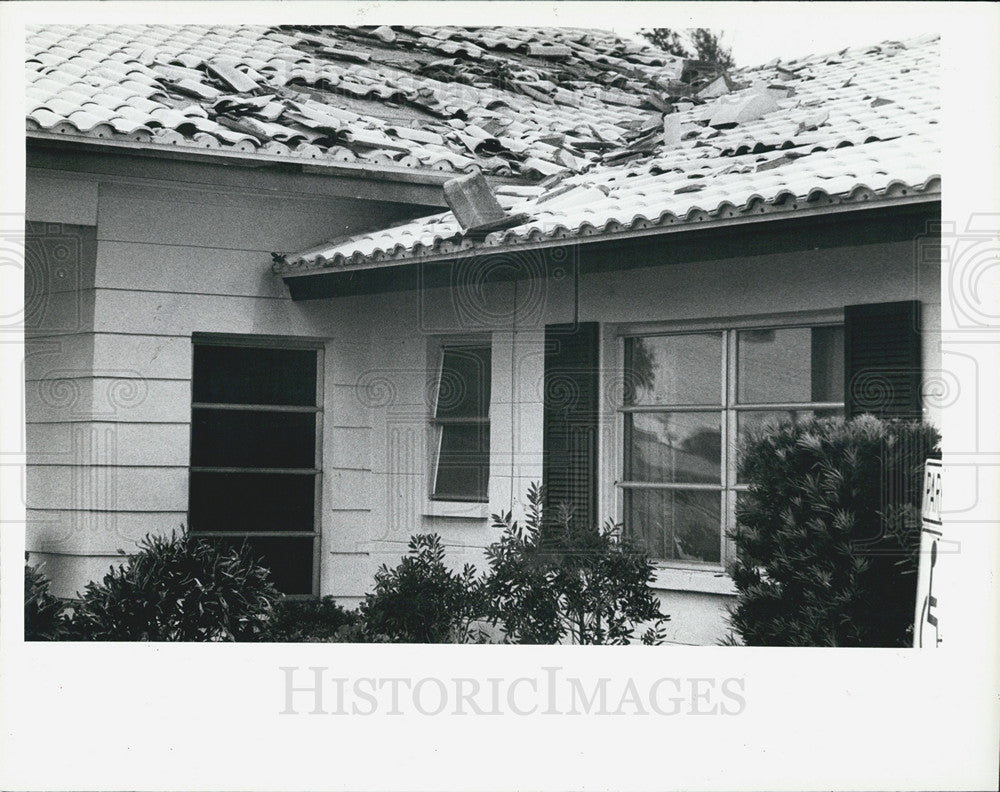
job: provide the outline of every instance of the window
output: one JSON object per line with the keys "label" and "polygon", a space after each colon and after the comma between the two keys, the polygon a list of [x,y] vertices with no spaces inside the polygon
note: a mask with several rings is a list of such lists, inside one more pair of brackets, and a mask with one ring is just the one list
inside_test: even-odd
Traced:
{"label": "window", "polygon": [[832,325],[728,329],[699,332],[629,335],[624,337],[624,405],[621,409],[623,446],[621,490],[626,531],[656,559],[696,567],[722,567],[727,559],[725,532],[734,522],[736,497],[747,486],[737,479],[737,443],[749,428],[766,422],[843,415],[844,328]]}
{"label": "window", "polygon": [[440,366],[436,384],[432,422],[437,450],[433,476],[432,499],[456,501],[484,502],[488,500],[490,438],[489,412],[491,369],[491,352],[487,342],[474,345],[447,344],[440,347]]}
{"label": "window", "polygon": [[245,541],[271,570],[276,586],[285,594],[307,595],[318,593],[318,537],[316,511],[320,481],[321,394],[318,375],[320,351],[315,348],[266,346],[262,344],[196,339],[193,354],[189,519],[190,532],[224,545],[237,545]]}

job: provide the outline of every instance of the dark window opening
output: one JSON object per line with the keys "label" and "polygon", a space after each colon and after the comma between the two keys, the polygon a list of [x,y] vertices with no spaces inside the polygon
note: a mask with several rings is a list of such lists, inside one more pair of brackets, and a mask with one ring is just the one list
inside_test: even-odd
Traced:
{"label": "dark window opening", "polygon": [[204,540],[227,548],[245,544],[271,572],[274,583],[286,595],[311,595],[319,592],[316,568],[318,482],[320,469],[318,437],[321,415],[318,387],[318,350],[312,349],[233,345],[221,342],[196,340],[193,352],[192,408],[189,501],[189,530]]}

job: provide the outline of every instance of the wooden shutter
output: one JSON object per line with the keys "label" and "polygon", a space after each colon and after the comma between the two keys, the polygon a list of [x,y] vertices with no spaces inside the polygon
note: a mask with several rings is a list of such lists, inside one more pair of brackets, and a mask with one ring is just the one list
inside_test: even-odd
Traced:
{"label": "wooden shutter", "polygon": [[847,306],[845,310],[845,408],[848,419],[866,412],[884,418],[901,418],[918,420],[922,417],[921,390],[921,358],[920,303],[914,301]]}
{"label": "wooden shutter", "polygon": [[544,371],[543,476],[543,483],[546,489],[545,510],[550,518],[556,515],[559,504],[566,504],[573,509],[574,521],[584,525],[597,525],[597,506],[598,391],[599,383],[598,360],[598,323],[583,323],[574,325],[550,325],[546,327]]}

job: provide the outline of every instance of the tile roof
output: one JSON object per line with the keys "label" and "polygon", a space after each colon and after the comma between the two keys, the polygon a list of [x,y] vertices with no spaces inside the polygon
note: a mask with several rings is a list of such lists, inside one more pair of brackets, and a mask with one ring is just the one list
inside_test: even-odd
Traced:
{"label": "tile roof", "polygon": [[29,29],[26,42],[27,134],[133,141],[152,146],[234,149],[243,153],[452,172],[473,170],[536,181],[567,169],[577,172],[627,151],[627,147],[659,125],[661,110],[670,95],[713,76],[706,64],[680,59],[604,31],[510,27],[324,27],[75,26],[47,25]]}
{"label": "tile roof", "polygon": [[657,119],[657,131],[623,146],[623,153],[576,173],[567,169],[536,185],[508,185],[495,190],[504,209],[529,216],[523,224],[476,239],[463,232],[451,211],[352,238],[335,240],[275,263],[275,272],[288,275],[332,267],[369,266],[430,256],[445,257],[468,251],[625,233],[654,233],[673,225],[751,218],[760,214],[887,200],[907,200],[940,190],[938,126],[940,114],[938,36],[930,35],[903,42],[890,42],[737,71],[714,99],[677,102],[677,111]]}
{"label": "tile roof", "polygon": [[473,240],[448,212],[290,255],[274,269],[283,273],[448,255],[475,249],[620,233],[643,233],[679,224],[910,195],[939,189],[937,126],[940,114],[937,35],[769,64],[720,76],[706,64],[679,59],[604,31],[565,28],[337,27],[45,26],[28,31],[26,65],[28,135],[103,141],[125,140],[145,146],[239,151],[247,155],[452,173],[476,170],[518,181],[496,190],[503,208],[529,217],[523,224]]}

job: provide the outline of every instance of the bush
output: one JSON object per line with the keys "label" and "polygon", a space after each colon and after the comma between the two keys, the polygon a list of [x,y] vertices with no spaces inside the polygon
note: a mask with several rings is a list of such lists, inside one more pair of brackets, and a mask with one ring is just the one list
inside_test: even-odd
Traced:
{"label": "bush", "polygon": [[579,644],[623,644],[630,643],[640,622],[654,622],[641,637],[642,643],[660,643],[663,639],[662,624],[670,618],[660,612],[659,602],[650,587],[655,568],[644,552],[632,546],[622,535],[620,527],[609,522],[602,528],[577,524],[566,508],[549,521],[542,512],[543,492],[537,485],[532,485],[527,496],[529,508],[523,527],[509,513],[493,516],[494,527],[503,530],[501,539],[487,549],[489,569],[482,589],[490,622],[503,625],[507,642],[549,644],[567,640]]}
{"label": "bush", "polygon": [[41,572],[39,567],[26,564],[24,583],[24,640],[29,641],[47,641],[65,639],[68,635],[68,624],[64,603],[50,593],[48,580]]}
{"label": "bush", "polygon": [[171,533],[170,537],[147,535],[139,544],[139,552],[128,556],[127,564],[113,567],[100,583],[89,582],[76,608],[72,621],[74,636],[84,640],[124,641],[233,641],[258,639],[267,625],[273,602],[280,596],[269,580],[269,572],[257,562],[246,546],[223,551],[211,544],[182,533],[179,537]]}
{"label": "bush", "polygon": [[746,645],[908,647],[913,619],[920,526],[920,505],[923,461],[934,454],[940,436],[927,424],[883,421],[868,415],[849,421],[825,419],[761,429],[750,437],[742,450],[740,472],[750,488],[737,504],[737,526],[732,534],[738,557],[730,569],[739,595],[730,616],[731,625]]}
{"label": "bush", "polygon": [[266,629],[261,636],[262,640],[273,642],[328,642],[341,641],[348,631],[344,629],[356,625],[359,617],[357,612],[348,610],[337,604],[332,596],[325,596],[320,599],[297,600],[283,599],[276,603]]}
{"label": "bush", "polygon": [[361,619],[360,636],[369,641],[428,643],[464,642],[473,639],[472,625],[480,609],[479,587],[474,566],[466,565],[461,573],[452,572],[444,563],[445,552],[438,534],[420,534],[410,538],[408,553],[395,568],[389,569],[384,563],[376,574],[374,591],[368,594],[359,609]]}

